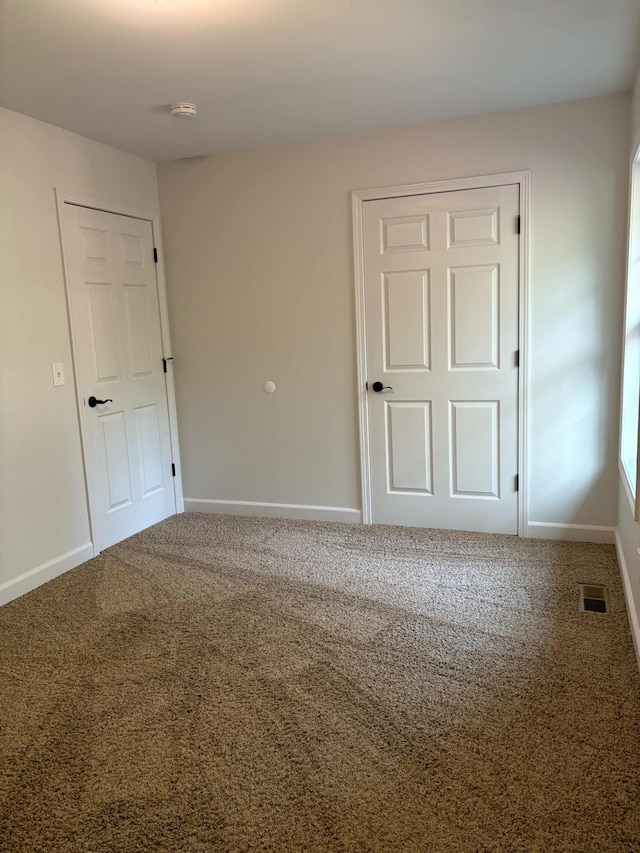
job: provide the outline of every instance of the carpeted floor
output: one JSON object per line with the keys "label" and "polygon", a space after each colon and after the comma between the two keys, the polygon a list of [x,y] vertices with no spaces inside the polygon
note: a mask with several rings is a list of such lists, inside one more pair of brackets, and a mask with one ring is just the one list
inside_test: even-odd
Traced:
{"label": "carpeted floor", "polygon": [[[640,850],[640,679],[632,647],[613,547],[564,544],[476,534],[187,514],[167,520],[0,610],[0,849],[5,853],[261,852],[398,853],[555,853],[628,853]],[[613,608],[610,615],[577,613],[579,581],[607,583]]]}

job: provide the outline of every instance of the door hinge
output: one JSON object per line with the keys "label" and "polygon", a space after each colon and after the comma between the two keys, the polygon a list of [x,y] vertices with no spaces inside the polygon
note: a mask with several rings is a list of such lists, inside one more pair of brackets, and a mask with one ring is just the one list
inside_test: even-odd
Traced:
{"label": "door hinge", "polygon": [[516,350],[514,353],[514,366],[519,368],[520,364],[520,350]]}
{"label": "door hinge", "polygon": [[154,262],[157,263],[158,261],[158,254],[157,249],[158,248],[154,247],[153,252]]}
{"label": "door hinge", "polygon": [[171,361],[172,362],[174,360],[173,357],[164,357],[162,358],[163,364],[163,372],[167,374],[167,362]]}
{"label": "door hinge", "polygon": [[176,476],[176,472],[175,463],[172,463],[171,467],[172,471],[172,476],[174,477]]}
{"label": "door hinge", "polygon": [[520,235],[521,231],[521,216],[517,214],[516,219],[516,234]]}
{"label": "door hinge", "polygon": [[517,492],[519,491],[519,476],[517,473],[514,477],[514,491]]}
{"label": "door hinge", "polygon": [[367,392],[369,389],[368,381],[365,382],[365,388]]}

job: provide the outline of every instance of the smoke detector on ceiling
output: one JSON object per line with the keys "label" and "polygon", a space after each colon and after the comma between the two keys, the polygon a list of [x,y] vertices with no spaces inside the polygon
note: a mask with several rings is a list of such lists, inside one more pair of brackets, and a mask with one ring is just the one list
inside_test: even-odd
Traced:
{"label": "smoke detector on ceiling", "polygon": [[198,114],[198,108],[196,104],[185,102],[180,102],[171,105],[170,110],[172,115],[179,118],[196,118]]}

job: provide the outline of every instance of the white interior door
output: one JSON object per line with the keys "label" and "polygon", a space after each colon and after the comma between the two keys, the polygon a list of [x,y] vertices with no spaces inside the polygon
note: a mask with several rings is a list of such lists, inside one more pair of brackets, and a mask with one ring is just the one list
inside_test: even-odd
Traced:
{"label": "white interior door", "polygon": [[[504,186],[363,202],[365,301],[370,463],[374,522],[504,533],[517,533],[518,391],[518,351],[519,186]],[[375,382],[390,387],[374,391]]]}
{"label": "white interior door", "polygon": [[71,319],[77,375],[81,397],[85,460],[95,546],[98,551],[176,513],[170,434],[152,228],[150,221],[94,210],[65,203],[63,227]]}

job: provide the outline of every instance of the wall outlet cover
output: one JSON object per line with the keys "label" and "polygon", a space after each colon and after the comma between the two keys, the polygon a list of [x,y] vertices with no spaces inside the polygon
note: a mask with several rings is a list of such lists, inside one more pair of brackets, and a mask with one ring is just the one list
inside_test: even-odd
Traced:
{"label": "wall outlet cover", "polygon": [[61,386],[65,385],[64,367],[63,363],[53,363],[52,366],[53,382],[54,386]]}

